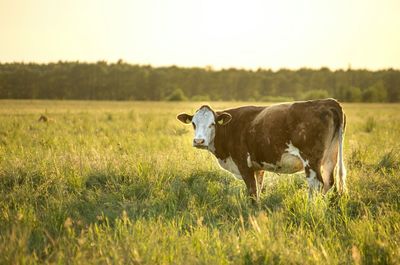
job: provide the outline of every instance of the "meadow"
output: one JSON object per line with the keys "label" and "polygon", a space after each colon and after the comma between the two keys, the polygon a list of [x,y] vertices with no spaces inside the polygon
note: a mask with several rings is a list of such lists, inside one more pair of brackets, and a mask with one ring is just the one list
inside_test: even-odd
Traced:
{"label": "meadow", "polygon": [[[348,175],[348,194],[342,197],[318,195],[309,201],[306,181],[303,174],[289,175],[266,174],[266,189],[257,205],[252,205],[247,196],[244,182],[237,180],[220,168],[211,154],[191,147],[192,129],[178,122],[175,117],[177,113],[194,111],[202,104],[197,102],[163,103],[159,102],[55,101],[23,101],[1,100],[0,105],[0,264],[400,264],[400,104],[344,104],[347,120],[344,151]],[[219,109],[246,104],[263,104],[238,102],[211,102],[214,108]],[[50,119],[46,122],[37,121],[42,114]]]}

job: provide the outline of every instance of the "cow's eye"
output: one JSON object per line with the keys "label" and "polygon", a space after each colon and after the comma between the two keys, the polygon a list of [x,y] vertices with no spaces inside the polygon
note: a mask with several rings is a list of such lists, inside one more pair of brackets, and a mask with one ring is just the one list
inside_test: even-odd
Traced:
{"label": "cow's eye", "polygon": [[196,129],[196,126],[194,122],[192,122],[193,128]]}
{"label": "cow's eye", "polygon": [[209,128],[211,128],[215,126],[215,123],[213,123],[209,125]]}

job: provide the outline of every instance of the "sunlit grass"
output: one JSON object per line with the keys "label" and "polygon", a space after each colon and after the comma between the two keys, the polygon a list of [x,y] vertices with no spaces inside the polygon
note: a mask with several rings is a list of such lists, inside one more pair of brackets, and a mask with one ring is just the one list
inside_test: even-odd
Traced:
{"label": "sunlit grass", "polygon": [[[191,129],[175,121],[176,113],[193,111],[203,103],[101,102],[69,101],[0,101],[0,264],[32,263],[97,264],[272,264],[377,264],[400,264],[400,176],[398,170],[400,123],[400,105],[370,104],[344,104],[347,115],[347,129],[345,141],[345,156],[348,167],[349,194],[339,199],[332,194],[326,197],[316,196],[312,202],[308,200],[306,183],[302,175],[269,175],[266,181],[267,187],[258,206],[252,206],[247,197],[244,183],[233,178],[218,167],[213,157],[205,151],[193,149],[190,144],[192,135]],[[244,104],[232,102],[212,102],[213,107],[222,108]],[[49,122],[37,122],[41,113],[49,117]],[[373,130],[366,131],[369,118],[374,120]]]}

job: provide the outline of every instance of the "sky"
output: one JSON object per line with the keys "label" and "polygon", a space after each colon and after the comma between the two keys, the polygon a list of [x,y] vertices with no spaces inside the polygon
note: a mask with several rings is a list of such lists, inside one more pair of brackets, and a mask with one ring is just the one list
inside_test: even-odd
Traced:
{"label": "sky", "polygon": [[373,70],[388,68],[400,69],[400,0],[248,0],[244,1],[230,0],[0,0],[0,62],[31,62],[82,61],[95,62],[101,60],[115,62],[120,59],[133,64],[160,66],[176,65],[186,67],[200,67],[211,66],[216,69],[232,67],[250,69],[278,69],[282,68],[297,69],[303,67],[313,68],[328,67],[332,69],[362,68]]}

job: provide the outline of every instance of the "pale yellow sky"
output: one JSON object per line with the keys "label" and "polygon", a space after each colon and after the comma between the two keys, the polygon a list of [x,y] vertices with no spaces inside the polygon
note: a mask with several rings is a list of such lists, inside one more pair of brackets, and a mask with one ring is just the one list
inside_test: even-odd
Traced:
{"label": "pale yellow sky", "polygon": [[22,61],[27,62],[45,62],[63,60],[95,61],[102,60],[114,62],[121,58],[130,63],[155,65],[202,66],[211,65],[216,68],[228,67],[249,68],[294,68],[305,67],[318,68],[324,66],[334,69],[351,67],[356,68],[378,69],[390,67],[400,69],[400,0],[248,0],[244,1],[228,0],[28,0],[0,0],[0,62]]}

